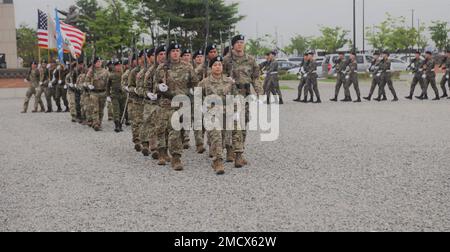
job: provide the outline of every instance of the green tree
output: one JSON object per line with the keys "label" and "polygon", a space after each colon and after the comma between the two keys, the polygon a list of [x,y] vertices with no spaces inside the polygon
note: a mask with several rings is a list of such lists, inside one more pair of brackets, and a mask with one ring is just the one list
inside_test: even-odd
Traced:
{"label": "green tree", "polygon": [[263,56],[264,55],[269,51],[275,49],[277,49],[275,44],[276,44],[272,37],[271,36],[266,34],[264,37],[260,37],[255,39],[248,39],[248,40],[246,44],[246,52],[257,57]]}
{"label": "green tree", "polygon": [[20,25],[18,29],[16,31],[18,56],[22,58],[24,61],[24,66],[29,66],[30,62],[34,60],[38,60],[39,56],[38,55],[38,49],[37,44],[38,40],[37,37],[36,30],[33,29],[25,25]]}
{"label": "green tree", "polygon": [[301,54],[303,53],[310,48],[311,44],[311,38],[302,36],[300,35],[294,36],[296,37],[291,38],[290,44],[286,47],[284,49],[285,52],[289,54],[294,54],[294,52],[297,52],[297,54]]}
{"label": "green tree", "polygon": [[349,40],[346,38],[349,33],[349,31],[344,29],[340,27],[321,27],[319,31],[323,34],[321,36],[315,39],[314,39],[312,44],[314,48],[311,49],[322,49],[329,53],[334,53],[336,52],[347,44]]}
{"label": "green tree", "polygon": [[431,38],[434,42],[437,48],[442,51],[443,50],[449,45],[448,33],[450,32],[447,22],[443,21],[433,21],[431,27],[430,25],[429,29],[431,33]]}

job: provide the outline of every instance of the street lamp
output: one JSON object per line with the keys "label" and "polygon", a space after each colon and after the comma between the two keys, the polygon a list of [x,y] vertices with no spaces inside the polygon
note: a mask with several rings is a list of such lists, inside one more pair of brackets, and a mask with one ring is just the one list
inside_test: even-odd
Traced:
{"label": "street lamp", "polygon": [[356,52],[356,0],[353,0],[353,51]]}

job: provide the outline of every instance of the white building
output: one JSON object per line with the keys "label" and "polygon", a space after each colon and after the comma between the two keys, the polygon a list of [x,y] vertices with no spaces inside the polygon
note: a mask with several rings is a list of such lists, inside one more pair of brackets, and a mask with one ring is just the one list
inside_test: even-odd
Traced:
{"label": "white building", "polygon": [[0,0],[0,64],[2,64],[5,60],[7,68],[18,68],[17,51],[16,33],[15,22],[15,12],[13,0]]}

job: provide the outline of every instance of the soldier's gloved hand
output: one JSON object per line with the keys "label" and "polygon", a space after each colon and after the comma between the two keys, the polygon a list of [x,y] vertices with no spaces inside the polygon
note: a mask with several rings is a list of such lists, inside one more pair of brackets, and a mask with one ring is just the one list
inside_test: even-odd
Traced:
{"label": "soldier's gloved hand", "polygon": [[150,100],[155,101],[157,100],[157,94],[156,94],[149,92],[148,91],[147,96]]}
{"label": "soldier's gloved hand", "polygon": [[302,77],[300,73],[297,74],[297,79],[300,80],[302,79]]}
{"label": "soldier's gloved hand", "polygon": [[112,101],[110,96],[108,96],[106,100],[107,100],[108,103],[111,103]]}
{"label": "soldier's gloved hand", "polygon": [[89,85],[85,82],[84,84],[83,82],[83,86],[86,87]]}
{"label": "soldier's gloved hand", "polygon": [[304,75],[305,79],[308,75],[306,72]]}
{"label": "soldier's gloved hand", "polygon": [[194,89],[192,88],[190,88],[189,91],[191,95],[194,95]]}
{"label": "soldier's gloved hand", "polygon": [[62,80],[59,80],[58,83],[59,85],[62,84]]}
{"label": "soldier's gloved hand", "polygon": [[350,76],[349,75],[346,75],[345,79],[348,79],[346,80],[350,79]]}
{"label": "soldier's gloved hand", "polygon": [[67,90],[68,86],[66,85],[64,85],[64,89]]}
{"label": "soldier's gloved hand", "polygon": [[24,83],[28,83],[28,80],[26,79],[24,79]]}
{"label": "soldier's gloved hand", "polygon": [[74,88],[74,84],[70,83],[68,85],[72,88]]}
{"label": "soldier's gloved hand", "polygon": [[39,85],[42,86],[43,84],[42,80],[41,82],[40,80]]}
{"label": "soldier's gloved hand", "polygon": [[381,75],[381,73],[379,73],[375,76],[380,77]]}
{"label": "soldier's gloved hand", "polygon": [[60,69],[61,71],[61,66],[59,64],[58,67],[55,69],[59,71]]}
{"label": "soldier's gloved hand", "polygon": [[446,75],[447,81],[449,79],[450,75],[448,74]]}
{"label": "soldier's gloved hand", "polygon": [[94,90],[96,88],[91,84],[89,85],[88,86],[88,87],[90,90]]}
{"label": "soldier's gloved hand", "polygon": [[137,88],[133,88],[133,92],[137,95],[138,95]]}
{"label": "soldier's gloved hand", "polygon": [[162,83],[158,85],[159,90],[164,93],[168,91],[168,86],[164,83]]}
{"label": "soldier's gloved hand", "polygon": [[129,89],[128,86],[125,86],[124,89],[127,93],[129,93]]}
{"label": "soldier's gloved hand", "polygon": [[230,77],[231,80],[234,85],[236,82],[236,80]]}
{"label": "soldier's gloved hand", "polygon": [[45,67],[48,69],[50,69],[50,64],[49,64]]}
{"label": "soldier's gloved hand", "polygon": [[336,73],[332,75],[335,77],[337,77],[339,75]]}
{"label": "soldier's gloved hand", "polygon": [[426,79],[426,74],[423,74],[422,77],[424,79]]}
{"label": "soldier's gloved hand", "polygon": [[53,86],[51,81],[50,83],[49,81],[48,88],[52,88]]}

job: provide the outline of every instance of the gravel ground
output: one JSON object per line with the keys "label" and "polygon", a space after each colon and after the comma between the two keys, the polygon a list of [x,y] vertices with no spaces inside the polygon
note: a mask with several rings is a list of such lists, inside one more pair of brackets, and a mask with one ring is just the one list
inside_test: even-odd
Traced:
{"label": "gravel ground", "polygon": [[[281,135],[279,141],[268,143],[260,142],[257,133],[251,133],[246,156],[251,163],[246,169],[234,169],[227,164],[225,176],[215,176],[206,155],[200,156],[189,150],[183,158],[185,172],[174,172],[168,167],[159,167],[153,161],[134,152],[129,129],[121,134],[112,133],[112,123],[106,123],[104,132],[99,133],[82,126],[70,123],[68,114],[19,114],[23,99],[1,96],[0,102],[0,164],[0,231],[450,231],[450,131],[449,100],[434,102],[409,101],[353,104],[333,103],[326,101],[322,105],[292,103],[296,90],[284,90],[287,103],[281,110]],[[328,100],[332,95],[334,84],[321,83],[322,100]],[[401,97],[408,93],[407,82],[397,82],[396,87]],[[368,84],[362,84],[363,95],[368,93]],[[284,85],[295,87],[296,83],[287,81]]]}

